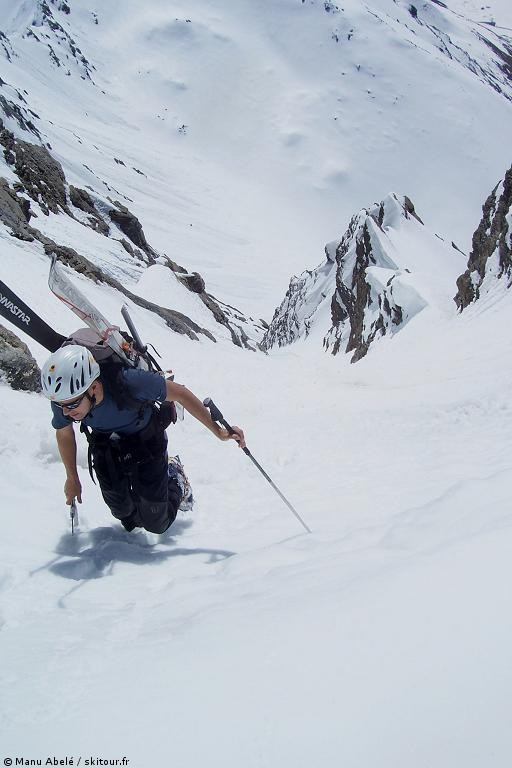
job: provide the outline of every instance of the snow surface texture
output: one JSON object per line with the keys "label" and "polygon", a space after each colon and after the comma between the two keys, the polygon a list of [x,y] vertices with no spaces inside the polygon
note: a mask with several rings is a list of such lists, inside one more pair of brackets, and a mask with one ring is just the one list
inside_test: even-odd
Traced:
{"label": "snow surface texture", "polygon": [[[0,759],[128,758],[131,768],[168,765],[227,767],[468,768],[509,768],[512,757],[511,569],[512,519],[511,301],[502,280],[459,316],[453,302],[433,301],[393,336],[386,336],[357,364],[323,353],[321,344],[297,344],[263,355],[234,347],[228,339],[192,341],[169,331],[162,318],[128,301],[130,312],[144,340],[151,340],[163,355],[162,364],[200,396],[212,396],[230,421],[244,426],[250,449],[314,531],[308,536],[237,446],[218,442],[190,417],[169,431],[170,449],[182,457],[197,504],[164,535],[128,534],[110,517],[87,474],[85,444],[80,443],[79,468],[84,489],[79,534],[72,537],[61,490],[64,479],[45,400],[0,386],[2,504],[0,511]],[[283,295],[290,276],[319,261],[324,243],[340,236],[355,212],[393,189],[412,198],[429,232],[436,231],[468,252],[483,201],[508,166],[511,101],[485,79],[501,77],[490,50],[471,30],[491,35],[511,23],[509,3],[453,2],[453,12],[435,3],[416,4],[421,27],[404,2],[353,3],[295,2],[151,2],[67,3],[47,4],[87,63],[72,53],[69,39],[33,13],[37,3],[0,0],[2,92],[21,93],[37,129],[63,165],[69,182],[105,195],[124,195],[154,247],[206,277],[216,295],[261,317],[269,314]],[[49,263],[40,244],[17,241],[0,226],[0,276],[61,333],[76,327],[71,314],[45,289]],[[98,237],[63,214],[46,216],[34,206],[37,226],[114,270],[117,261]],[[118,267],[123,284],[155,300],[165,285],[159,264],[144,272],[127,261]],[[112,288],[74,275],[77,284],[114,323],[125,298]],[[468,47],[482,69],[473,71],[436,41],[426,22]],[[2,158],[0,174],[12,184],[18,179]],[[47,352],[24,337],[39,364]],[[34,142],[13,117],[7,127]],[[24,31],[35,17],[38,42]]]}

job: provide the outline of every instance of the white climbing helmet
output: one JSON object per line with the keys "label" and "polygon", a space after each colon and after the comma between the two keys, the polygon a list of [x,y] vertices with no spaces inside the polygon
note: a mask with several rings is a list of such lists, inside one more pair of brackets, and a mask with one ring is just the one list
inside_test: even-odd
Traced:
{"label": "white climbing helmet", "polygon": [[60,348],[50,356],[43,366],[41,373],[41,382],[44,395],[52,401],[60,402],[77,398],[86,391],[89,387],[100,375],[100,368],[92,353],[86,347],[74,344],[70,344]]}

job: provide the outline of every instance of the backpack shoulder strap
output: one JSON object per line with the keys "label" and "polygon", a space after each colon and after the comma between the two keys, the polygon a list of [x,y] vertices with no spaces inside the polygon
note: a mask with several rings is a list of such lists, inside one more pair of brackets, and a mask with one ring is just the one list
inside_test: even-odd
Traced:
{"label": "backpack shoulder strap", "polygon": [[96,484],[93,473],[92,458],[93,439],[92,434],[92,430],[82,422],[80,424],[80,432],[85,435],[88,443],[88,450],[87,454],[89,474],[94,484]]}

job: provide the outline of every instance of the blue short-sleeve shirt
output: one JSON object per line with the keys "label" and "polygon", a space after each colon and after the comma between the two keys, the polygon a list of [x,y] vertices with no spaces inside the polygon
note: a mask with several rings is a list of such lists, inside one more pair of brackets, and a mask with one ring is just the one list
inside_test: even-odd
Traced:
{"label": "blue short-sleeve shirt", "polygon": [[[95,406],[92,411],[82,420],[84,424],[94,430],[101,432],[116,432],[120,434],[132,434],[138,432],[148,424],[152,413],[150,403],[156,401],[163,402],[166,397],[166,387],[165,378],[158,373],[135,369],[127,369],[122,372],[127,392],[133,399],[142,403],[149,401],[142,414],[139,409],[132,407],[121,409],[117,406],[109,392],[104,387],[104,397],[101,403]],[[51,407],[53,412],[52,425],[55,429],[61,429],[74,422],[63,414],[62,410],[51,402]]]}

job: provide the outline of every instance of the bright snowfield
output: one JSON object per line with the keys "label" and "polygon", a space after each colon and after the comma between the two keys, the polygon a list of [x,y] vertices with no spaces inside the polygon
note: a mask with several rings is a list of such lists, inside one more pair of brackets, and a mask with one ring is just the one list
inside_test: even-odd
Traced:
{"label": "bright snowfield", "polygon": [[[169,368],[200,397],[212,396],[230,422],[244,426],[249,447],[313,530],[308,535],[243,453],[233,444],[222,444],[190,417],[169,431],[171,450],[180,454],[193,485],[197,505],[162,536],[124,532],[108,513],[88,475],[83,442],[79,458],[84,495],[78,533],[72,538],[62,493],[63,477],[46,400],[0,385],[2,500],[0,550],[0,759],[128,759],[132,768],[156,766],[411,768],[509,768],[512,758],[511,564],[512,518],[511,300],[501,284],[459,316],[451,299],[466,261],[454,251],[452,266],[438,263],[441,250],[432,257],[439,284],[418,272],[416,286],[432,301],[392,338],[384,338],[357,364],[323,353],[315,335],[269,355],[239,350],[220,334],[218,344],[173,335],[159,318],[128,304],[144,339],[154,343]],[[191,8],[179,3],[109,3],[107,10],[72,2],[68,21],[100,87],[56,70],[29,40],[16,39],[20,58],[2,62],[1,79],[26,89],[41,130],[71,182],[114,196],[127,195],[151,245],[204,276],[213,294],[269,321],[292,275],[319,263],[324,243],[341,237],[351,215],[392,191],[410,196],[426,226],[467,251],[485,198],[509,165],[510,103],[449,59],[420,52],[390,26],[383,39],[359,3],[344,4],[348,16],[337,19],[319,3],[210,3],[203,0]],[[40,216],[31,223],[114,273],[130,290],[202,320],[194,296],[165,281],[160,265],[145,271],[121,259],[122,249],[64,216]],[[0,227],[0,278],[59,331],[72,331],[78,323],[46,288],[49,261],[39,244],[15,240]],[[119,322],[123,296],[73,274],[73,280],[112,321]],[[460,0],[452,8],[473,18],[512,27],[508,3],[492,1],[485,6]],[[5,33],[12,35],[33,4],[1,1]],[[330,47],[333,26],[348,21],[357,29],[354,52]],[[379,0],[371,10],[406,19],[408,6]],[[375,89],[375,113],[366,106],[372,72],[388,84]],[[46,351],[25,338],[40,364]],[[2,158],[0,175],[15,180]],[[334,122],[333,102],[345,100]],[[395,97],[402,119],[392,118]]]}
{"label": "bright snowfield", "polygon": [[[326,13],[323,0],[197,1],[172,0],[111,0],[107,3],[72,1],[69,17],[52,9],[90,63],[86,71],[47,26],[32,28],[41,41],[21,35],[33,18],[35,0],[0,0],[1,28],[12,42],[11,61],[2,59],[3,94],[22,107],[11,85],[20,90],[40,120],[30,116],[64,167],[69,182],[121,201],[139,216],[150,243],[190,270],[199,269],[212,293],[256,316],[269,318],[285,292],[291,275],[318,263],[325,243],[340,237],[353,213],[392,192],[408,195],[431,228],[468,253],[483,199],[507,169],[510,137],[510,102],[470,70],[473,59],[502,83],[507,79],[490,61],[491,49],[476,37],[477,32],[493,44],[495,28],[468,22],[462,14],[468,1],[457,0],[451,13],[431,2],[419,4],[421,25],[412,19],[407,1],[373,0],[368,6],[352,0]],[[469,19],[492,21],[512,29],[512,13],[507,0],[498,0],[495,11],[468,8]],[[32,222],[52,237],[56,227],[53,216]],[[49,44],[62,63],[58,68],[49,57]],[[432,25],[440,27],[442,39],[429,32]],[[85,235],[74,235],[75,247]],[[91,259],[97,250],[88,243]]]}

